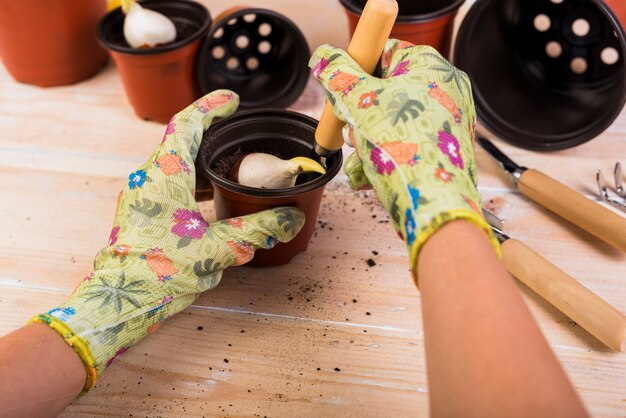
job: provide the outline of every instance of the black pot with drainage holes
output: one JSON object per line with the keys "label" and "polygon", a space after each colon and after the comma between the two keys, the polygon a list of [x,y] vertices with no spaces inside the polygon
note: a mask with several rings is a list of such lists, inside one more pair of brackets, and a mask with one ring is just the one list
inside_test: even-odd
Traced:
{"label": "black pot with drainage holes", "polygon": [[620,113],[626,100],[626,74],[624,56],[626,52],[626,36],[616,17],[602,0],[477,0],[466,16],[458,32],[454,55],[455,65],[469,74],[471,79],[478,117],[484,125],[499,137],[521,147],[538,150],[557,150],[576,146],[592,139],[604,132]]}
{"label": "black pot with drainage holes", "polygon": [[301,32],[293,22],[281,14],[266,9],[237,7],[227,11],[217,18],[206,38],[197,57],[197,74],[201,88],[204,93],[223,88],[235,91],[240,97],[240,109],[263,108],[267,107],[284,108],[292,104],[300,95],[306,86],[309,75],[308,61],[310,57],[310,50],[306,40]]}

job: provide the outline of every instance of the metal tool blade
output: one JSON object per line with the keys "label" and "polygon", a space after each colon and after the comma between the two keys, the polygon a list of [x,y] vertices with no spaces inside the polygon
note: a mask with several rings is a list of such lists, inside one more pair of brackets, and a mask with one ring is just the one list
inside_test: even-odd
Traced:
{"label": "metal tool blade", "polygon": [[490,225],[496,236],[501,244],[511,238],[507,234],[503,232],[504,226],[504,221],[494,214],[488,210],[483,208],[482,210],[484,218]]}
{"label": "metal tool blade", "polygon": [[623,176],[622,172],[621,163],[617,162],[614,169],[614,177],[615,181],[616,193],[621,197],[626,197],[626,191],[622,182]]}
{"label": "metal tool blade", "polygon": [[493,158],[503,167],[505,171],[511,174],[521,173],[527,169],[518,165],[514,162],[490,141],[484,137],[480,135],[477,136],[477,141],[486,152]]}

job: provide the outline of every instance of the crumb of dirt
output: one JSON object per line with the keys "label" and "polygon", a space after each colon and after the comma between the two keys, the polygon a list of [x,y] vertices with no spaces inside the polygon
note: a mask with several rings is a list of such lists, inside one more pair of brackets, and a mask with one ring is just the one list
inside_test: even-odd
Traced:
{"label": "crumb of dirt", "polygon": [[496,215],[498,215],[502,208],[505,202],[505,201],[504,197],[500,196],[496,196],[489,200],[484,203],[484,208]]}
{"label": "crumb of dirt", "polygon": [[377,263],[371,258],[370,258],[365,262],[367,263],[369,267],[373,267],[377,265]]}

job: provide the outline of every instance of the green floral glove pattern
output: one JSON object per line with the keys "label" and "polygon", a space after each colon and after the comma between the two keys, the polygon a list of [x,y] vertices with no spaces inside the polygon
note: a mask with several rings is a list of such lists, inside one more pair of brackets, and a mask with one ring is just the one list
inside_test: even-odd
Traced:
{"label": "green floral glove pattern", "polygon": [[220,281],[224,269],[249,262],[258,248],[272,248],[276,243],[289,241],[298,233],[304,222],[304,214],[297,208],[277,208],[246,216],[217,222],[210,225],[204,220],[194,199],[195,177],[194,163],[203,134],[215,117],[224,118],[233,113],[238,105],[238,97],[229,90],[211,92],[175,116],[168,125],[162,143],[142,167],[130,174],[127,185],[120,194],[117,212],[108,246],[100,251],[94,261],[94,272],[85,278],[66,302],[47,313],[36,316],[30,321],[46,323],[62,335],[80,356],[87,370],[87,380],[83,394],[94,385],[99,374],[126,350],[159,327],[164,320],[188,307],[201,292],[214,288]]}
{"label": "green floral glove pattern", "polygon": [[388,40],[381,61],[382,78],[367,75],[345,51],[327,45],[317,48],[310,63],[314,75],[326,89],[336,115],[347,123],[344,134],[358,151],[346,161],[345,168],[351,187],[357,189],[373,187],[379,199],[390,214],[397,232],[405,240],[409,253],[415,284],[419,251],[431,235],[448,222],[458,219],[468,220],[483,230],[498,253],[499,245],[488,224],[482,216],[480,197],[478,193],[474,150],[475,112],[470,82],[466,74],[456,68],[431,47],[414,45],[399,40]]}

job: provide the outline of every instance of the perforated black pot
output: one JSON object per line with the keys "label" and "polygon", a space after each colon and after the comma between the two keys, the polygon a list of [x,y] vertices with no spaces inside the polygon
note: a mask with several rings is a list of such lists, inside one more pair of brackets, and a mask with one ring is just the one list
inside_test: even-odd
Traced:
{"label": "perforated black pot", "polygon": [[619,114],[626,100],[626,76],[624,56],[626,52],[626,35],[612,11],[601,0],[477,0],[468,13],[458,33],[454,56],[455,64],[469,75],[472,80],[478,116],[484,125],[503,139],[521,147],[539,150],[558,150],[578,145],[594,138],[606,130]]}
{"label": "perforated black pot", "polygon": [[217,89],[226,88],[236,91],[240,97],[240,109],[247,109],[268,107],[277,108],[284,108],[290,105],[300,96],[306,85],[309,75],[308,63],[310,52],[306,39],[294,23],[286,17],[273,11],[259,8],[246,8],[236,7],[225,12],[217,18],[202,46],[197,61],[197,75],[202,91],[206,93]]}

